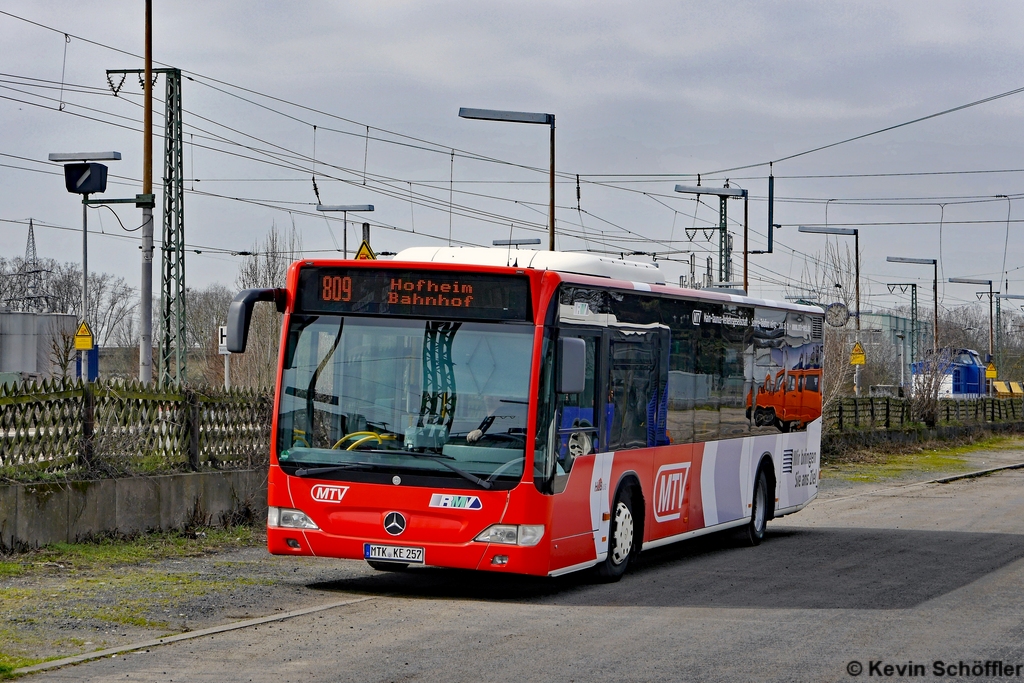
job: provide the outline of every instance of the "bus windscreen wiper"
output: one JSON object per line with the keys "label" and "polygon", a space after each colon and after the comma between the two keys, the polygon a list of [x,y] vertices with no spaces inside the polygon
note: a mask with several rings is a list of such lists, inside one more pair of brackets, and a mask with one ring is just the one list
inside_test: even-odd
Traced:
{"label": "bus windscreen wiper", "polygon": [[364,462],[354,462],[339,465],[309,468],[300,468],[295,470],[294,476],[303,477],[324,474],[347,469],[353,469],[359,467],[377,468],[377,464]]}
{"label": "bus windscreen wiper", "polygon": [[487,490],[492,488],[493,484],[446,461],[452,457],[442,455],[403,450],[377,449],[369,449],[367,452],[379,454],[398,454],[429,459],[440,464],[463,477]]}

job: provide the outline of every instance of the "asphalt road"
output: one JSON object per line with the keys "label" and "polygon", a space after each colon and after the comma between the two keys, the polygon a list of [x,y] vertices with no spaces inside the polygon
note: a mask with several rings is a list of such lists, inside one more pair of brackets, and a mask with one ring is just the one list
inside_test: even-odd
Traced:
{"label": "asphalt road", "polygon": [[[947,484],[897,488],[868,493],[872,487],[836,490],[797,515],[770,523],[766,542],[757,548],[742,547],[735,535],[717,535],[652,551],[619,584],[601,585],[580,574],[555,580],[520,579],[425,568],[400,574],[369,574],[363,564],[338,561],[336,579],[308,586],[332,601],[347,596],[373,596],[370,600],[284,621],[215,635],[39,674],[32,679],[60,681],[503,681],[848,681],[884,678],[899,680],[936,679],[935,661],[954,664],[954,674],[942,680],[977,680],[958,674],[957,664],[991,661],[1024,665],[1024,470]],[[925,676],[899,676],[897,665],[923,664]],[[1019,677],[983,677],[979,680],[1024,680],[1024,666]]]}

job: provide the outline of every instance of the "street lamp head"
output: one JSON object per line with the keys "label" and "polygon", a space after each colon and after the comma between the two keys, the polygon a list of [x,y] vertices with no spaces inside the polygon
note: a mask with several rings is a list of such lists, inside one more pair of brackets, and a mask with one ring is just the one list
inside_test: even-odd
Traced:
{"label": "street lamp head", "polygon": [[748,193],[747,190],[739,188],[719,188],[703,186],[690,186],[678,184],[674,187],[676,192],[701,195],[702,194],[723,197],[746,197]]}
{"label": "street lamp head", "polygon": [[936,259],[927,259],[917,258],[901,257],[889,256],[886,258],[887,262],[932,265],[938,264]]}
{"label": "street lamp head", "polygon": [[537,245],[541,244],[541,238],[521,238],[523,239],[492,240],[492,246],[512,246],[533,245]]}
{"label": "street lamp head", "polygon": [[991,287],[994,281],[984,279],[962,278],[950,278],[947,280],[951,283],[968,284],[983,285]]}
{"label": "street lamp head", "polygon": [[525,123],[532,124],[541,124],[554,126],[555,114],[509,111],[469,108],[462,107],[459,111],[459,117],[469,119]]}
{"label": "street lamp head", "polygon": [[69,153],[51,153],[47,156],[49,161],[62,163],[77,162],[104,161],[113,161],[122,160],[121,152],[111,151],[105,152],[91,152]]}
{"label": "street lamp head", "polygon": [[827,234],[847,236],[854,236],[858,235],[858,229],[844,228],[814,227],[816,226],[798,226],[798,231],[804,233]]}
{"label": "street lamp head", "polygon": [[326,212],[370,212],[374,211],[374,205],[325,205],[319,204],[315,207],[317,211]]}

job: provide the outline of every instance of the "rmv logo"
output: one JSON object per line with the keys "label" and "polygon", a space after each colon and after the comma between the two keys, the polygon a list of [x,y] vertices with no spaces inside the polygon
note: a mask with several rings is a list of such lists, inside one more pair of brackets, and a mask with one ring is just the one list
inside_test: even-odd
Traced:
{"label": "rmv logo", "polygon": [[700,310],[694,310],[691,315],[692,319],[693,325],[701,325],[702,311]]}
{"label": "rmv logo", "polygon": [[317,501],[329,503],[340,503],[348,489],[348,486],[337,486],[317,485],[312,488],[311,493],[312,498]]}
{"label": "rmv logo", "polygon": [[680,519],[686,500],[686,484],[691,463],[676,463],[663,466],[659,468],[655,477],[655,503],[654,516],[656,521],[660,523]]}

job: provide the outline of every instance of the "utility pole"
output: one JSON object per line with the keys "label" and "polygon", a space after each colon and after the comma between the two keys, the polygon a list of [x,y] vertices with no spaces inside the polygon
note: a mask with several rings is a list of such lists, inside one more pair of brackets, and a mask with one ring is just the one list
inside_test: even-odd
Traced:
{"label": "utility pole", "polygon": [[153,216],[152,163],[152,0],[145,0],[145,45],[143,137],[143,181],[142,194],[150,197],[150,202],[142,207],[143,218],[142,227],[142,253],[140,299],[140,346],[139,379],[144,385],[152,382],[152,269],[154,242]]}
{"label": "utility pole", "polygon": [[161,321],[163,333],[160,343],[159,368],[161,386],[168,386],[173,382],[180,384],[186,383],[187,346],[186,341],[184,209],[182,109],[182,82],[180,69],[161,69],[165,76],[166,93],[165,100],[165,150],[163,208],[163,232],[161,285],[162,291]]}

